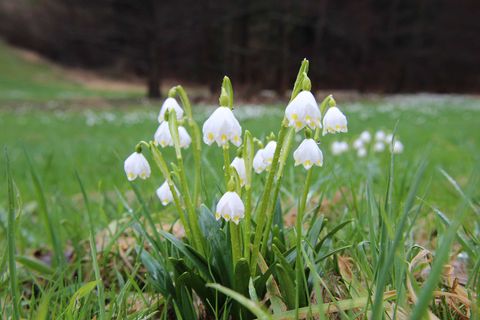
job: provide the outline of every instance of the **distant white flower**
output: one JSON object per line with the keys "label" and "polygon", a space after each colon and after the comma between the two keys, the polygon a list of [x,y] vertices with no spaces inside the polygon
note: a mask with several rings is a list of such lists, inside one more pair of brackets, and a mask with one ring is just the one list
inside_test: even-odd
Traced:
{"label": "distant white flower", "polygon": [[359,137],[363,142],[368,143],[371,141],[371,135],[369,131],[363,131],[360,135]]}
{"label": "distant white flower", "polygon": [[160,110],[160,112],[158,118],[158,122],[160,123],[164,121],[165,119],[165,114],[167,110],[170,111],[175,109],[176,117],[179,120],[183,118],[184,111],[178,103],[174,98],[168,97],[164,102]]}
{"label": "distant white flower", "polygon": [[400,141],[396,140],[393,143],[393,147],[391,147],[391,149],[394,154],[398,154],[403,152],[404,148],[403,144]]}
{"label": "distant white flower", "polygon": [[385,141],[386,135],[384,131],[380,130],[375,133],[375,141],[383,141],[381,142]]}
{"label": "distant white flower", "polygon": [[217,204],[215,213],[216,221],[223,217],[227,221],[233,220],[232,221],[237,224],[239,223],[240,219],[244,218],[244,212],[245,210],[244,205],[241,199],[236,192],[228,191],[221,198]]}
{"label": "distant white flower", "polygon": [[373,147],[374,152],[383,152],[385,149],[385,143],[382,141],[379,141],[375,142],[375,143]]}
{"label": "distant white flower", "polygon": [[[168,122],[164,121],[160,125],[154,135],[154,139],[155,143],[160,145],[162,147],[173,146],[173,139],[172,139],[169,127]],[[188,148],[191,143],[191,137],[183,126],[179,126],[178,129],[180,147],[184,148]]]}
{"label": "distant white flower", "polygon": [[[156,193],[161,202],[163,206],[165,206],[172,202],[173,202],[173,195],[167,182],[166,180],[156,191]],[[176,187],[174,187],[176,194],[178,195],[179,193]]]}
{"label": "distant white flower", "polygon": [[321,166],[323,165],[323,156],[322,152],[315,141],[316,140],[310,139],[305,139],[294,152],[293,155],[295,162],[295,166],[302,164],[307,171],[314,165]]}
{"label": "distant white flower", "polygon": [[357,150],[363,148],[364,148],[364,141],[362,139],[358,138],[353,142],[353,148]]}
{"label": "distant white flower", "polygon": [[385,141],[384,139],[385,143],[387,143],[389,146],[392,143],[393,139],[393,134],[389,134],[385,136]]}
{"label": "distant white flower", "polygon": [[230,108],[221,106],[216,109],[205,122],[203,126],[203,139],[206,144],[210,145],[214,142],[216,142],[218,146],[225,146],[229,141],[238,147],[242,142],[241,136],[242,132],[242,128]]}
{"label": "distant white flower", "polygon": [[331,147],[331,151],[333,155],[339,155],[347,151],[348,151],[349,147],[347,142],[343,141],[336,141],[332,143]]}
{"label": "distant white flower", "polygon": [[323,135],[326,135],[327,133],[348,132],[347,124],[347,120],[345,115],[335,106],[329,108],[326,113],[323,119]]}
{"label": "distant white flower", "polygon": [[362,158],[366,156],[367,154],[367,150],[364,148],[359,148],[357,151],[357,156]]}
{"label": "distant white flower", "polygon": [[314,96],[310,91],[302,91],[288,104],[284,114],[289,122],[289,126],[294,127],[297,132],[302,129],[306,126],[308,126],[312,129],[321,128],[321,114]]}
{"label": "distant white flower", "polygon": [[124,165],[124,169],[126,174],[129,181],[132,181],[139,177],[142,179],[146,179],[151,175],[151,170],[148,162],[141,152],[134,152],[125,160]]}
{"label": "distant white flower", "polygon": [[230,166],[234,168],[236,171],[240,179],[240,182],[241,186],[244,186],[246,181],[246,173],[245,162],[243,158],[235,157]]}
{"label": "distant white flower", "polygon": [[253,167],[256,173],[260,173],[264,171],[269,169],[272,163],[275,151],[277,144],[275,141],[269,141],[265,147],[265,148],[258,150],[256,154],[255,155],[253,162]]}

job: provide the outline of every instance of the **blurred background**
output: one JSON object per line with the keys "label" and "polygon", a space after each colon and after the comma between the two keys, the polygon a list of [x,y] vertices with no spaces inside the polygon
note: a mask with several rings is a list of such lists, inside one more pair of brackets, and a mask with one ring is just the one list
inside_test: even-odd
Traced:
{"label": "blurred background", "polygon": [[198,0],[161,1],[149,0],[0,0],[0,36],[9,45],[30,50],[48,60],[76,70],[80,80],[88,83],[100,80],[84,71],[92,72],[110,80],[123,81],[134,87],[126,87],[132,90],[141,88],[149,97],[160,98],[171,83],[179,82],[198,87],[200,98],[209,98],[209,94],[217,95],[221,76],[227,74],[231,77],[238,97],[248,100],[260,96],[282,95],[290,88],[301,59],[307,57],[311,62],[310,76],[316,88],[388,93],[424,91],[446,93],[456,92],[469,93],[480,91],[480,18],[480,2],[475,0],[367,0],[345,1],[317,0],[240,0],[236,1]]}

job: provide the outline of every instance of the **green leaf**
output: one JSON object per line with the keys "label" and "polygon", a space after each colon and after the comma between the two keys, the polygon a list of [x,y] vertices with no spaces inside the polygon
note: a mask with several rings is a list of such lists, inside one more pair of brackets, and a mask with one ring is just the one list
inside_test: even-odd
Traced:
{"label": "green leaf", "polygon": [[87,282],[76,291],[73,295],[67,307],[69,311],[73,312],[75,305],[77,301],[87,296],[96,288],[99,283],[98,279],[95,281]]}
{"label": "green leaf", "polygon": [[271,315],[266,312],[261,305],[230,289],[219,284],[211,283],[212,284],[207,284],[207,286],[215,289],[234,299],[258,317],[256,318],[263,320],[267,320],[271,319]]}
{"label": "green leaf", "polygon": [[44,276],[52,275],[55,271],[50,267],[44,263],[37,259],[25,256],[16,256],[16,261],[21,264],[27,268],[40,274]]}

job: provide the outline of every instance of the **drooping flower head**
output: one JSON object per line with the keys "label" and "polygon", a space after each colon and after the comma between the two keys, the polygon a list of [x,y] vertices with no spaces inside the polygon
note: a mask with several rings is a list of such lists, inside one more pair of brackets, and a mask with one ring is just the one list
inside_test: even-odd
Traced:
{"label": "drooping flower head", "polygon": [[[160,125],[154,135],[154,139],[155,143],[161,146],[161,147],[172,146],[174,145],[172,137],[170,131],[169,126],[167,121],[163,121]],[[178,131],[180,143],[180,147],[184,148],[188,148],[191,143],[191,137],[183,126],[179,126]]]}
{"label": "drooping flower head", "polygon": [[259,149],[255,155],[254,159],[253,160],[253,167],[256,173],[259,174],[266,170],[269,170],[273,161],[273,159],[275,151],[277,144],[276,142],[272,140],[272,141],[268,142],[265,148]]}
{"label": "drooping flower head", "polygon": [[363,148],[365,148],[365,144],[363,140],[361,138],[357,138],[353,143],[353,148],[357,150]]}
{"label": "drooping flower head", "polygon": [[392,147],[391,145],[391,151],[395,154],[399,154],[403,152],[404,148],[403,144],[398,140],[395,140],[393,143]]}
{"label": "drooping flower head", "polygon": [[[157,196],[160,200],[163,206],[165,206],[174,201],[173,196],[173,195],[167,182],[166,180],[156,191]],[[179,194],[177,189],[178,188],[174,187],[176,193]]]}
{"label": "drooping flower head", "polygon": [[385,140],[386,136],[385,132],[382,130],[380,130],[375,133],[375,141],[381,141],[383,142]]}
{"label": "drooping flower head", "polygon": [[327,111],[323,119],[323,135],[326,135],[328,133],[332,133],[332,134],[340,132],[347,132],[348,130],[347,125],[347,121],[346,116],[342,113],[338,107],[332,105]]}
{"label": "drooping flower head", "polygon": [[363,131],[360,135],[359,137],[363,142],[368,143],[371,141],[371,135],[369,131]]}
{"label": "drooping flower head", "polygon": [[124,163],[124,169],[126,174],[129,181],[132,181],[139,177],[142,179],[146,179],[151,175],[151,170],[148,162],[141,152],[136,151],[127,158]]}
{"label": "drooping flower head", "polygon": [[349,147],[347,142],[343,141],[336,141],[332,143],[331,147],[331,151],[333,155],[339,155],[347,151],[348,151]]}
{"label": "drooping flower head", "polygon": [[293,155],[295,162],[295,166],[302,164],[307,171],[314,165],[319,166],[323,166],[323,156],[322,152],[315,141],[310,138],[302,141],[298,148],[294,151]]}
{"label": "drooping flower head", "polygon": [[223,217],[227,221],[232,221],[237,225],[241,219],[244,218],[245,207],[241,199],[237,193],[233,191],[227,191],[221,198],[217,204],[215,213],[216,221]]}
{"label": "drooping flower head", "polygon": [[183,118],[184,112],[180,105],[178,103],[174,98],[168,97],[164,102],[160,110],[160,112],[158,116],[158,122],[161,123],[166,120],[165,119],[165,113],[168,111],[174,110],[177,118],[177,120],[179,120]]}
{"label": "drooping flower head", "polygon": [[246,172],[245,163],[244,159],[239,157],[235,157],[233,161],[231,162],[230,166],[235,169],[240,179],[240,182],[241,186],[244,186],[246,181]]}
{"label": "drooping flower head", "polygon": [[288,104],[285,111],[285,115],[288,121],[288,125],[295,128],[296,132],[300,131],[302,129],[307,126],[312,129],[321,128],[321,114],[314,96],[310,91],[302,91]]}
{"label": "drooping flower head", "polygon": [[216,109],[205,122],[203,126],[203,139],[206,144],[210,145],[216,142],[218,146],[223,146],[227,145],[229,141],[237,147],[241,145],[242,141],[241,135],[242,133],[242,129],[238,121],[230,108],[221,106]]}
{"label": "drooping flower head", "polygon": [[383,152],[385,149],[385,143],[382,141],[379,141],[375,142],[375,143],[373,147],[374,152]]}
{"label": "drooping flower head", "polygon": [[367,154],[367,149],[363,147],[361,149],[360,147],[357,151],[357,156],[361,158],[365,157]]}

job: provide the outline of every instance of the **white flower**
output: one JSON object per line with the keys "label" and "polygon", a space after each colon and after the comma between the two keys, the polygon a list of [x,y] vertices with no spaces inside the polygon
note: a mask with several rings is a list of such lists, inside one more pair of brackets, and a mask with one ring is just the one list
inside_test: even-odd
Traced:
{"label": "white flower", "polygon": [[[154,139],[155,143],[160,145],[162,147],[173,146],[173,140],[171,136],[169,127],[168,122],[164,121],[160,125],[154,135]],[[183,126],[179,126],[178,129],[180,143],[180,147],[184,148],[188,148],[191,143],[191,137]]]}
{"label": "white flower", "polygon": [[216,142],[218,146],[225,146],[229,141],[237,147],[241,145],[242,141],[241,137],[242,129],[238,121],[229,107],[218,107],[205,122],[203,126],[203,139],[206,144],[210,145],[214,142]]}
{"label": "white flower", "polygon": [[393,143],[393,147],[392,145],[391,149],[394,154],[398,154],[403,152],[404,148],[403,144],[400,141],[396,140]]}
{"label": "white flower", "polygon": [[359,137],[363,142],[368,143],[371,141],[371,135],[369,131],[363,131],[360,135]]}
{"label": "white flower", "polygon": [[366,156],[367,155],[367,151],[366,149],[362,147],[363,148],[359,148],[357,151],[357,156],[362,158]]}
{"label": "white flower", "polygon": [[307,171],[314,165],[321,166],[323,165],[323,156],[322,152],[315,141],[316,140],[310,139],[305,139],[294,152],[293,155],[295,162],[295,166],[302,164]]}
{"label": "white flower", "polygon": [[362,139],[358,138],[353,142],[353,148],[357,150],[363,148],[364,148],[364,141]]}
{"label": "white flower", "polygon": [[[156,191],[156,193],[161,202],[163,206],[165,206],[172,202],[173,202],[173,195],[167,182],[166,180]],[[176,187],[174,187],[176,194],[178,195],[179,193]]]}
{"label": "white flower", "polygon": [[227,221],[231,220],[235,223],[238,224],[240,220],[244,217],[244,212],[245,210],[244,205],[241,199],[236,192],[228,191],[221,198],[217,204],[215,214],[216,219],[218,220],[222,217]]}
{"label": "white flower", "polygon": [[142,153],[134,152],[125,160],[124,165],[124,169],[126,173],[128,180],[131,181],[135,180],[138,177],[145,179],[149,177],[151,173],[151,170],[148,162]]}
{"label": "white flower", "polygon": [[323,119],[323,135],[326,135],[327,133],[348,132],[347,125],[347,120],[345,116],[338,108],[334,106],[329,108],[326,113]]}
{"label": "white flower", "polygon": [[176,117],[179,120],[183,118],[184,111],[178,103],[174,98],[168,97],[164,102],[160,110],[160,112],[158,118],[158,122],[160,123],[164,121],[165,119],[165,114],[167,110],[170,111],[175,109]]}
{"label": "white flower", "polygon": [[245,185],[246,177],[246,173],[245,162],[243,158],[235,157],[230,166],[234,168],[236,171],[240,179],[240,183],[242,187],[243,186]]}
{"label": "white flower", "polygon": [[265,149],[261,149],[259,150],[258,150],[254,157],[253,162],[253,167],[256,173],[258,174],[264,171],[266,168],[267,167],[265,162],[264,161],[263,152],[264,154]]}
{"label": "white flower", "polygon": [[268,170],[271,166],[277,144],[275,141],[270,141],[265,147],[265,148],[258,150],[254,158],[253,163],[253,167],[256,173],[260,173],[267,169]]}
{"label": "white flower", "polygon": [[348,151],[349,147],[347,142],[341,141],[336,141],[332,143],[331,147],[331,151],[333,155],[339,155],[347,151]]}
{"label": "white flower", "polygon": [[376,152],[383,152],[385,149],[385,145],[383,141],[378,141],[374,144],[373,149]]}
{"label": "white flower", "polygon": [[385,141],[386,135],[384,131],[380,130],[375,133],[375,141]]}
{"label": "white flower", "polygon": [[310,91],[302,91],[288,104],[284,114],[289,122],[289,126],[294,127],[297,132],[302,129],[306,126],[308,126],[312,129],[321,128],[321,114],[314,96]]}
{"label": "white flower", "polygon": [[384,139],[385,143],[386,143],[390,145],[392,143],[393,139],[393,134],[389,134],[385,136],[385,141]]}

